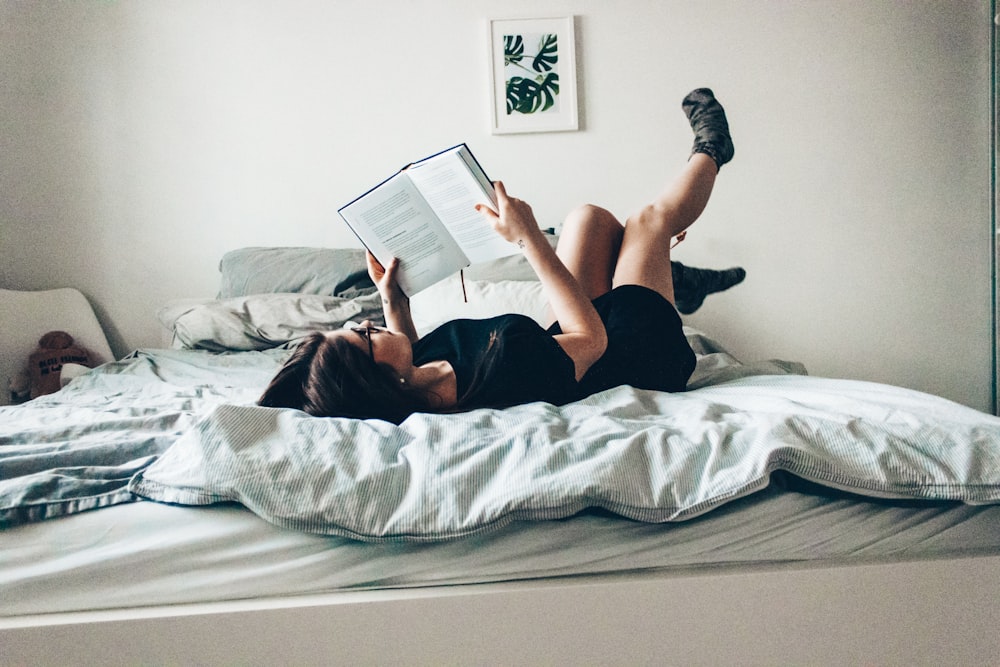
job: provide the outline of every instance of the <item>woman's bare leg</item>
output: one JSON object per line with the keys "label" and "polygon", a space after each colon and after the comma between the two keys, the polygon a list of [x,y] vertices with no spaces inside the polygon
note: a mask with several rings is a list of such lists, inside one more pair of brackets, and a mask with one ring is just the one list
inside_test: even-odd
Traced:
{"label": "woman's bare leg", "polygon": [[682,172],[655,199],[627,221],[613,279],[613,285],[637,284],[651,288],[673,303],[674,294],[670,254],[671,240],[686,230],[700,216],[708,202],[720,167],[732,159],[734,152],[725,111],[708,88],[700,88],[689,93],[682,102],[682,108],[690,123],[694,134],[693,152]]}
{"label": "woman's bare leg", "polygon": [[645,286],[658,292],[673,303],[674,299],[672,272],[670,262],[670,248],[672,239],[693,224],[708,203],[718,172],[716,162],[706,153],[694,153],[681,173],[653,202],[628,219],[614,271],[613,286],[636,284]]}
{"label": "woman's bare leg", "polygon": [[577,280],[589,298],[593,299],[611,290],[615,266],[619,256],[624,234],[624,228],[621,222],[607,210],[593,205],[586,205],[573,210],[567,217],[561,230],[557,250],[557,255]]}

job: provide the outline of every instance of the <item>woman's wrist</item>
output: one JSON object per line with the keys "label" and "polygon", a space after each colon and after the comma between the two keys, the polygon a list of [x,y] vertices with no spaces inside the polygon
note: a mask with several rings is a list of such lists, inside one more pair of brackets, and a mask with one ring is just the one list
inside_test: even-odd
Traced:
{"label": "woman's wrist", "polygon": [[410,304],[410,299],[401,293],[397,294],[387,295],[382,294],[382,302],[384,310],[401,310],[409,312]]}
{"label": "woman's wrist", "polygon": [[522,235],[519,236],[513,241],[523,253],[538,249],[544,246],[551,250],[551,245],[549,244],[540,228],[535,228]]}

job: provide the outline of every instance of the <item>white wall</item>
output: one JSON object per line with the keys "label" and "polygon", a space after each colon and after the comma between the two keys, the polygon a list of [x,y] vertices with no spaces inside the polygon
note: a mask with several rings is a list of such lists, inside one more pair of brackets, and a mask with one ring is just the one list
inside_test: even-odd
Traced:
{"label": "white wall", "polygon": [[[718,267],[741,264],[750,272],[746,284],[711,301],[691,321],[748,359],[775,357],[803,361],[812,373],[902,384],[990,411],[990,4],[979,0],[947,1],[544,0],[290,1],[257,0],[86,2],[0,0],[0,216],[3,258],[0,286],[19,290],[75,285],[91,298],[118,354],[161,340],[155,310],[171,298],[215,295],[218,259],[226,250],[247,245],[356,245],[336,217],[335,209],[405,162],[455,142],[468,141],[492,175],[531,203],[545,225],[557,224],[568,208],[590,200],[627,215],[683,164],[691,141],[679,101],[693,86],[711,85],[728,109],[738,153],[723,170],[713,202],[674,257],[684,262]],[[492,137],[490,130],[486,18],[577,14],[582,132]]]}

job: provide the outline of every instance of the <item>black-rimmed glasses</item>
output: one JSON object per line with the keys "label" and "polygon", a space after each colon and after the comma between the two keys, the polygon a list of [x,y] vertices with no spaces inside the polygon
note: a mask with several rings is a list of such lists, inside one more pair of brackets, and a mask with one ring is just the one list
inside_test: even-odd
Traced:
{"label": "black-rimmed glasses", "polygon": [[351,331],[360,335],[367,341],[369,354],[371,360],[373,364],[376,364],[373,350],[372,335],[373,332],[377,331],[376,327],[369,326],[364,327],[352,327]]}

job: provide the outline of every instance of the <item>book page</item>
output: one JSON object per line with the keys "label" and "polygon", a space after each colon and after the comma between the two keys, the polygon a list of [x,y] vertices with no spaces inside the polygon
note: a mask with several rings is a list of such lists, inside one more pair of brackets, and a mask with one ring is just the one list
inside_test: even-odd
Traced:
{"label": "book page", "polygon": [[464,147],[460,147],[413,165],[406,171],[472,263],[495,259],[518,253],[517,247],[503,239],[493,228],[490,222],[475,209],[476,204],[483,203],[496,208],[491,192],[487,193],[481,183],[470,171],[471,167],[463,158],[460,152]]}
{"label": "book page", "polygon": [[467,266],[469,260],[458,245],[441,225],[433,211],[405,174],[398,174],[340,210],[342,216],[361,241],[384,266],[392,256],[400,258],[399,284],[405,294],[410,296]]}

